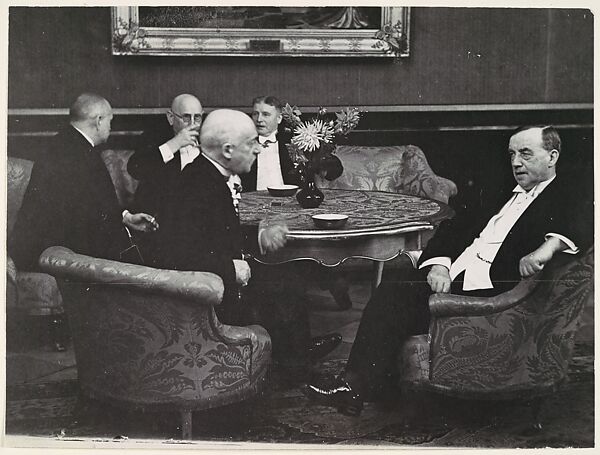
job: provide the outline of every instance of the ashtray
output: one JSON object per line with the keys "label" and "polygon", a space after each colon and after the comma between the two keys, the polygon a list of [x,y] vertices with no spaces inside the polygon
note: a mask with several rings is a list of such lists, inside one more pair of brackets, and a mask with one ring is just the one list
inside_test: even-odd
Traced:
{"label": "ashtray", "polygon": [[348,215],[336,214],[320,214],[316,215],[312,215],[312,219],[316,227],[322,229],[341,229],[346,223],[348,219]]}
{"label": "ashtray", "polygon": [[284,185],[267,187],[269,194],[273,196],[280,197],[292,196],[296,193],[299,188],[297,185],[290,185],[286,184]]}

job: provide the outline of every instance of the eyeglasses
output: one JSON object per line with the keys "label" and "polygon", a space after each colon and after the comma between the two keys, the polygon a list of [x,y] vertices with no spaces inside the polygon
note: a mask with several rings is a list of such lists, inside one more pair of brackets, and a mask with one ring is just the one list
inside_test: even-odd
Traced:
{"label": "eyeglasses", "polygon": [[170,111],[173,115],[177,117],[185,123],[188,124],[195,123],[197,119],[199,124],[200,123],[202,119],[203,113],[195,114],[185,114],[181,115],[172,111]]}

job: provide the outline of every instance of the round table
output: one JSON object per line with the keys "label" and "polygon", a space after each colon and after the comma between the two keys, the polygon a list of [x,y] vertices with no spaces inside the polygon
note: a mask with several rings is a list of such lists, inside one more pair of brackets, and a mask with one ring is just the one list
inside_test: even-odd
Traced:
{"label": "round table", "polygon": [[[300,260],[311,260],[330,267],[336,266],[351,258],[361,258],[376,261],[374,285],[379,283],[384,262],[396,258],[402,251],[421,249],[421,234],[432,229],[444,219],[452,217],[454,212],[448,205],[434,200],[410,195],[376,191],[323,189],[325,199],[319,208],[303,210],[294,196],[284,197],[273,197],[266,190],[243,194],[239,207],[241,224],[258,225],[262,219],[270,223],[284,222],[289,228],[288,241],[285,247],[276,252],[255,258],[261,263],[274,264]],[[350,216],[343,229],[325,230],[316,228],[312,220],[312,215],[326,213],[344,214]]]}

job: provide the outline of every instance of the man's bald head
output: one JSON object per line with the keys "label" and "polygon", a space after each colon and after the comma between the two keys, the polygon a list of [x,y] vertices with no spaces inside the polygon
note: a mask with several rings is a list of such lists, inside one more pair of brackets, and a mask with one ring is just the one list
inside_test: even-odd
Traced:
{"label": "man's bald head", "polygon": [[79,95],[70,108],[69,116],[71,125],[76,127],[90,137],[95,145],[101,144],[108,139],[110,132],[112,117],[112,109],[110,104],[105,98],[93,93],[84,93]]}
{"label": "man's bald head", "polygon": [[205,153],[235,174],[248,173],[256,157],[260,152],[257,132],[253,122],[248,115],[242,112],[228,109],[214,110],[206,117],[200,132],[200,141],[203,152]]}
{"label": "man's bald head", "polygon": [[176,134],[184,128],[194,124],[199,127],[202,121],[203,108],[198,98],[190,94],[180,94],[174,98],[171,105],[171,109],[167,113],[167,118],[169,123],[173,128],[174,133]]}

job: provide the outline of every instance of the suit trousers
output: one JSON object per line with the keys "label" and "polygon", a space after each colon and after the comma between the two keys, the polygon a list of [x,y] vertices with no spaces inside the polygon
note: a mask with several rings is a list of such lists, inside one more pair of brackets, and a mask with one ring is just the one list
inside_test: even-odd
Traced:
{"label": "suit trousers", "polygon": [[[426,279],[429,268],[418,270],[411,267],[398,270],[384,276],[382,281],[365,307],[346,367],[346,379],[362,393],[373,399],[383,398],[396,389],[400,374],[398,356],[403,343],[411,336],[428,332],[430,317],[428,299],[432,292]],[[462,292],[462,279],[460,275],[452,284],[451,293],[485,296],[495,295],[499,293],[493,289]]]}
{"label": "suit trousers", "polygon": [[273,362],[285,368],[292,368],[306,371],[310,366],[309,349],[311,340],[305,285],[304,281],[295,271],[293,267],[264,265],[253,261],[251,265],[252,276],[248,286],[241,289],[242,299],[237,300],[235,295],[217,309],[217,314],[221,322],[233,325],[244,325],[257,324],[263,326],[271,336],[273,349]]}

